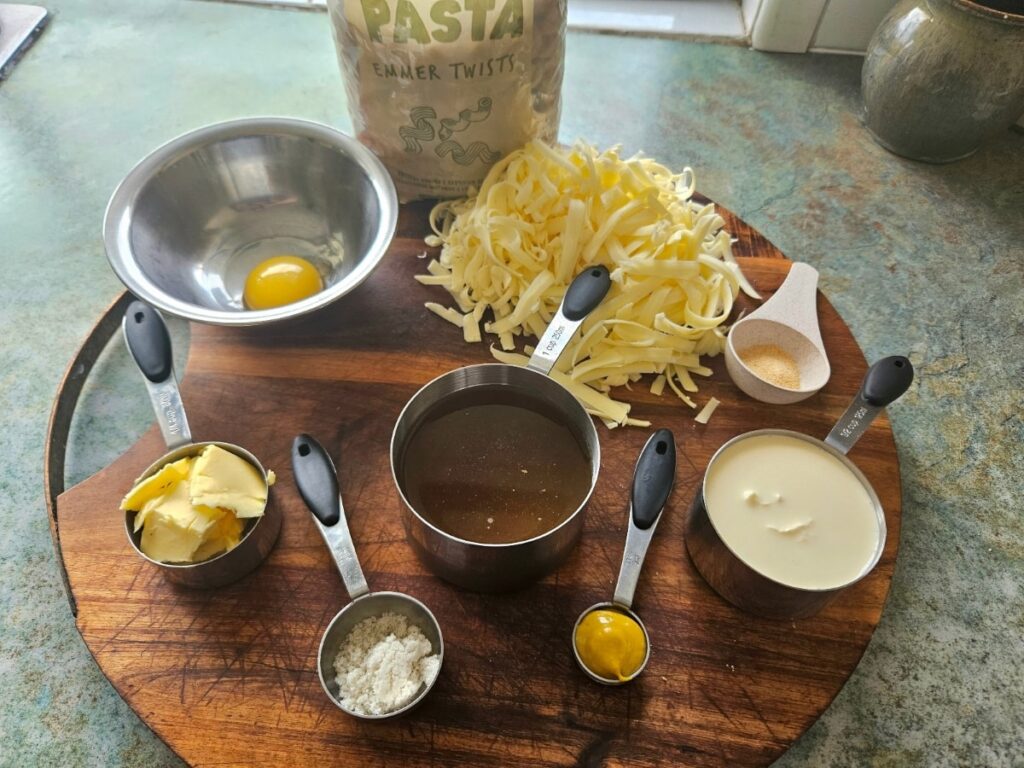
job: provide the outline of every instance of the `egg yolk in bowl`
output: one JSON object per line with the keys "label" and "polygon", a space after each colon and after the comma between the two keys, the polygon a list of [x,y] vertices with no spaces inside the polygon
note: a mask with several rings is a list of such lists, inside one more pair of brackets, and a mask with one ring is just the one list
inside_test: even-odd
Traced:
{"label": "egg yolk in bowl", "polygon": [[322,277],[314,265],[305,259],[292,255],[278,255],[265,260],[252,269],[246,278],[243,295],[245,306],[252,310],[270,309],[299,301],[322,291],[324,286]]}

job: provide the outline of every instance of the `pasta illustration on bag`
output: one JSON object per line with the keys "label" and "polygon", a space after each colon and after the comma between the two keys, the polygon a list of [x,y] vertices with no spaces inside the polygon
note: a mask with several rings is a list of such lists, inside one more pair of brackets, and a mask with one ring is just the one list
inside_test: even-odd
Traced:
{"label": "pasta illustration on bag", "polygon": [[331,22],[356,136],[382,159],[395,181],[401,200],[461,197],[482,182],[492,164],[535,138],[552,144],[557,138],[564,53],[566,0],[329,0]]}

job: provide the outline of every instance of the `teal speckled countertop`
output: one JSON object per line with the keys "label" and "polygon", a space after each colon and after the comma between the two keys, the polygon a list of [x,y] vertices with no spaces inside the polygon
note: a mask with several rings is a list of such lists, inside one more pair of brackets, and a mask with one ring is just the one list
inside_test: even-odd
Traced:
{"label": "teal speckled countertop", "polygon": [[[561,136],[644,150],[672,166],[693,165],[702,191],[745,218],[791,256],[820,269],[823,288],[872,360],[887,353],[908,353],[919,370],[918,381],[891,414],[901,457],[904,501],[902,544],[888,606],[861,665],[822,719],[778,762],[778,766],[1024,766],[1024,519],[1021,509],[1024,468],[1024,135],[1008,132],[966,162],[938,168],[892,157],[873,143],[857,120],[860,59],[843,57],[767,55],[731,46],[570,34]],[[180,763],[124,704],[99,672],[73,625],[49,536],[43,500],[43,444],[49,408],[63,369],[98,314],[121,289],[105,262],[99,231],[106,199],[122,175],[150,148],[197,125],[237,116],[278,113],[350,126],[325,16],[184,0],[52,0],[53,22],[0,90],[0,422],[4,459],[0,490],[0,756],[2,766],[172,766]],[[148,405],[122,350],[115,344],[103,358],[76,425],[69,482],[83,478],[116,455],[149,424]]]}

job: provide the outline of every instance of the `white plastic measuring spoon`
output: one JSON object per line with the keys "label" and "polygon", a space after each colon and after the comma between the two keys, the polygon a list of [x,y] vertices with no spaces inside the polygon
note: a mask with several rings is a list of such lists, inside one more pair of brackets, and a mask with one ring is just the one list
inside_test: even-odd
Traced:
{"label": "white plastic measuring spoon", "polygon": [[[831,371],[820,333],[816,304],[818,271],[806,263],[794,263],[784,282],[772,297],[753,312],[732,326],[728,336],[725,352],[727,370],[736,385],[754,399],[773,404],[786,404],[801,401],[815,394],[827,383]],[[779,386],[760,377],[743,362],[742,355],[745,350],[764,345],[774,345],[789,354],[796,363],[800,376],[800,387],[793,389]]]}

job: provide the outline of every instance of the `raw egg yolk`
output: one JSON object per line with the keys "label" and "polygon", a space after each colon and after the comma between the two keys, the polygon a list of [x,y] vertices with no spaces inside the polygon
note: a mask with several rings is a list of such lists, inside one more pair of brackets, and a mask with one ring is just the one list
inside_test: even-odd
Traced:
{"label": "raw egg yolk", "polygon": [[600,677],[611,680],[627,681],[635,675],[643,663],[647,653],[646,638],[643,630],[637,622],[626,614],[615,610],[599,609],[587,614],[577,627],[574,640],[577,652],[581,660],[590,671]]}
{"label": "raw egg yolk", "polygon": [[315,294],[323,289],[323,282],[319,272],[310,262],[300,257],[291,255],[278,255],[259,263],[247,276],[244,288],[244,303],[250,309],[257,310],[273,308],[296,302]]}

